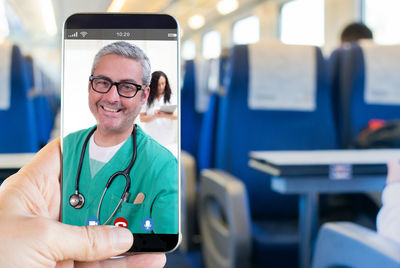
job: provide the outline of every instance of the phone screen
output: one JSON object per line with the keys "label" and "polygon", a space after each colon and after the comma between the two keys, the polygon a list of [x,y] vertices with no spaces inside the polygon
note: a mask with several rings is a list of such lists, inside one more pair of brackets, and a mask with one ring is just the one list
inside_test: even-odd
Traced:
{"label": "phone screen", "polygon": [[[180,174],[179,163],[180,140],[179,133],[179,32],[176,20],[167,15],[137,14],[75,14],[68,18],[64,27],[63,54],[62,129],[63,172],[62,177],[62,222],[73,225],[84,226],[89,225],[115,225],[127,228],[134,234],[135,243],[130,251],[149,252],[170,251],[178,245],[180,226],[179,205]],[[160,108],[168,105],[177,105],[173,112],[164,112]]]}

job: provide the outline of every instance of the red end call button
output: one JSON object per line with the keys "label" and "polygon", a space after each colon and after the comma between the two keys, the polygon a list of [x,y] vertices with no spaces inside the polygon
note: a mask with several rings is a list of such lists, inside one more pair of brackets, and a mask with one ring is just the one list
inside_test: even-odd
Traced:
{"label": "red end call button", "polygon": [[121,217],[117,218],[114,222],[114,225],[117,226],[126,228],[128,227],[128,223],[126,219]]}

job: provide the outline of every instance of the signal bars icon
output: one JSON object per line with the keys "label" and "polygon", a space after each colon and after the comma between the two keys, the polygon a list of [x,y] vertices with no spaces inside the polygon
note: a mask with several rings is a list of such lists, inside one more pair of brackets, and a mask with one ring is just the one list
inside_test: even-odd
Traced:
{"label": "signal bars icon", "polygon": [[[68,35],[68,38],[78,38],[78,32],[74,32],[73,34]],[[83,31],[79,33],[81,34],[80,35],[84,38],[87,36],[88,32]]]}
{"label": "signal bars icon", "polygon": [[74,38],[78,37],[78,32],[76,32],[67,36],[69,37],[67,38]]}

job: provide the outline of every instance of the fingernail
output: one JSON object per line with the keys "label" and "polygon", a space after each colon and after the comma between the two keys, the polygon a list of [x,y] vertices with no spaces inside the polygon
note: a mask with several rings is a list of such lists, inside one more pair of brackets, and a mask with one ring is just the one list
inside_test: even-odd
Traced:
{"label": "fingernail", "polygon": [[131,232],[128,229],[120,227],[113,227],[111,230],[112,245],[114,249],[119,250],[129,250],[133,243],[133,236]]}

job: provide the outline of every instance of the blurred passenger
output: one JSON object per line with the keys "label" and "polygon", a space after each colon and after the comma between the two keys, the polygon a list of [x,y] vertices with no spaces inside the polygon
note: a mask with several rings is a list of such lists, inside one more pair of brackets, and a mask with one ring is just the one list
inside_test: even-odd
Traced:
{"label": "blurred passenger", "polygon": [[388,238],[396,241],[400,243],[400,160],[393,160],[388,163],[388,169],[387,184],[385,188],[382,193],[382,207],[379,212],[377,218],[377,229],[378,233]]}
{"label": "blurred passenger", "polygon": [[162,111],[164,106],[165,107],[172,105],[176,105],[176,97],[173,98],[167,75],[161,71],[152,72],[152,76],[150,86],[150,93],[146,105],[143,106],[140,115],[140,121],[144,123],[143,126],[144,131],[156,140],[162,145],[168,149],[176,156],[177,151],[176,132],[176,126],[173,121],[177,120],[177,116],[175,112],[167,111]]}
{"label": "blurred passenger", "polygon": [[341,34],[341,44],[344,44],[350,42],[357,41],[361,39],[373,39],[373,34],[371,30],[365,25],[362,23],[355,22],[348,25],[344,28]]}

